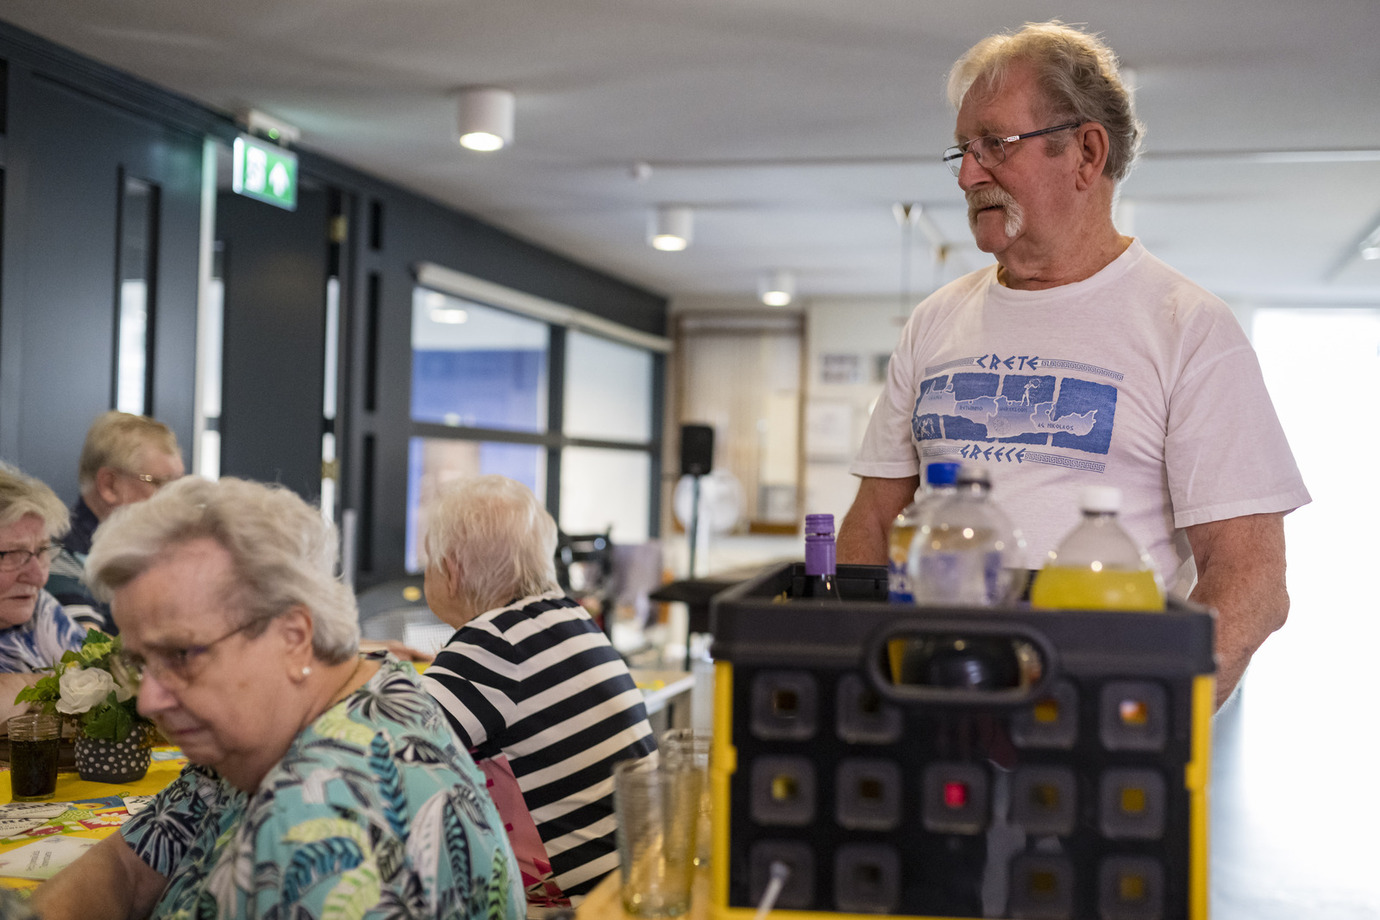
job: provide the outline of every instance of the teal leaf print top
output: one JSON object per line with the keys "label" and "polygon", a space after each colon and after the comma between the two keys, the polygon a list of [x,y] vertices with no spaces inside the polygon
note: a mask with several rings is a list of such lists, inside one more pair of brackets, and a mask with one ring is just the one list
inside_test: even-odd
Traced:
{"label": "teal leaf print top", "polygon": [[251,796],[236,790],[209,768],[193,765],[122,828],[123,837],[141,859],[170,881],[152,915],[179,920],[258,918],[265,920],[353,920],[359,918],[485,918],[519,920],[526,914],[521,881],[502,823],[485,790],[485,780],[466,752],[457,748],[447,722],[409,665],[379,653],[380,671],[360,689],[316,719],[299,736]]}

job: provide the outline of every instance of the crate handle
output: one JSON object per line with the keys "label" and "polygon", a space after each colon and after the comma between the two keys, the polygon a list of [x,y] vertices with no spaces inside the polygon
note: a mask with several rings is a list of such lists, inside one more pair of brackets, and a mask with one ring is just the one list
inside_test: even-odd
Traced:
{"label": "crate handle", "polygon": [[1058,663],[1053,644],[1041,633],[1023,624],[985,622],[967,618],[891,620],[865,643],[866,674],[880,695],[899,703],[935,703],[984,706],[1014,706],[1032,702],[1045,692]]}

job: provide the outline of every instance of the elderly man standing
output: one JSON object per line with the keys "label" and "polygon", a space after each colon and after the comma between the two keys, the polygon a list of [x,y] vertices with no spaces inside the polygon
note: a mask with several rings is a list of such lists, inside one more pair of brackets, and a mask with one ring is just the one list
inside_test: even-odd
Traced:
{"label": "elderly man standing", "polygon": [[839,532],[838,561],[882,564],[890,522],[913,497],[924,462],[965,459],[988,467],[996,496],[1027,538],[1027,565],[1034,569],[1078,519],[1078,496],[1086,484],[1116,485],[1123,491],[1123,522],[1150,553],[1170,589],[1217,609],[1218,704],[1232,692],[1255,650],[1287,617],[1283,515],[1310,500],[1270,400],[1252,347],[1225,303],[1178,274],[1113,225],[1115,190],[1134,160],[1142,129],[1110,48],[1092,35],[1054,21],[988,37],[969,50],[951,70],[947,96],[957,112],[955,145],[942,156],[967,197],[970,225],[979,248],[994,255],[997,264],[958,279],[919,303],[901,334],[881,397],[852,470],[863,481]]}
{"label": "elderly man standing", "polygon": [[649,757],[656,747],[641,695],[623,661],[585,610],[561,592],[555,575],[556,523],[526,486],[499,475],[460,479],[442,492],[431,508],[426,548],[425,596],[433,613],[458,630],[426,671],[423,684],[446,713],[459,738],[484,771],[523,872],[529,909],[566,906],[586,894],[604,875],[618,867],[612,800],[612,767],[616,762]]}
{"label": "elderly man standing", "polygon": [[85,577],[84,564],[97,526],[118,507],[148,499],[163,485],[184,475],[184,466],[175,434],[164,424],[151,418],[118,411],[107,411],[96,418],[88,430],[79,461],[80,496],[71,509],[71,528],[62,541],[63,552],[54,559],[47,587],[75,620],[113,635],[117,630],[107,606],[91,596]]}

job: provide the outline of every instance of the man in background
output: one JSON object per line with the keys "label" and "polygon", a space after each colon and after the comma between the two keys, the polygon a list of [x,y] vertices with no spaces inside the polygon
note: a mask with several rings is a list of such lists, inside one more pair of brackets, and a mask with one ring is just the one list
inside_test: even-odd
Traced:
{"label": "man in background", "polygon": [[903,330],[853,471],[862,478],[857,496],[839,531],[838,562],[884,564],[890,523],[915,494],[922,465],[937,460],[980,462],[990,473],[994,496],[1027,538],[1026,567],[1034,569],[1079,519],[1079,495],[1085,485],[1114,485],[1123,492],[1122,522],[1151,557],[1170,592],[1217,609],[1218,705],[1235,687],[1254,652],[1287,617],[1283,515],[1310,500],[1267,392],[1253,349],[1227,305],[1160,261],[1112,223],[1116,188],[1134,162],[1142,130],[1112,51],[1092,34],[1052,21],[985,38],[960,58],[950,73],[947,96],[957,112],[955,144],[942,155],[968,200],[969,224],[979,247],[997,262],[946,285],[918,305]]}
{"label": "man in background", "polygon": [[62,540],[63,551],[53,560],[46,588],[74,620],[89,628],[95,628],[112,635],[117,631],[106,605],[96,600],[86,586],[84,565],[96,527],[118,507],[148,499],[163,485],[184,475],[184,465],[176,436],[168,426],[152,418],[113,410],[99,415],[89,428],[79,460],[79,497],[71,510],[71,529]]}

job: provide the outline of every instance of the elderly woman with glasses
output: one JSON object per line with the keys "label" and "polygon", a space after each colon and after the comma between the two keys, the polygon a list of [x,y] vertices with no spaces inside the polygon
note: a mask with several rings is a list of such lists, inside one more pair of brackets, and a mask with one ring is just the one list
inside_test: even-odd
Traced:
{"label": "elderly woman with glasses", "polygon": [[283,488],[226,478],[215,483],[189,477],[168,485],[147,501],[122,508],[99,528],[87,564],[94,586],[110,595],[128,663],[140,678],[138,707],[193,763],[144,810],[34,893],[33,905],[46,920],[61,917],[356,917],[519,918],[526,910],[519,875],[499,817],[470,756],[456,747],[440,709],[420,687],[414,668],[385,654],[360,656],[357,614],[352,592],[335,577],[336,534],[316,510]]}
{"label": "elderly woman with glasses", "polygon": [[37,680],[36,670],[53,666],[66,650],[80,648],[86,629],[71,619],[52,595],[44,590],[51,560],[62,547],[55,541],[68,530],[68,511],[47,484],[0,463],[0,721],[23,710],[26,705],[13,703],[16,693]]}

